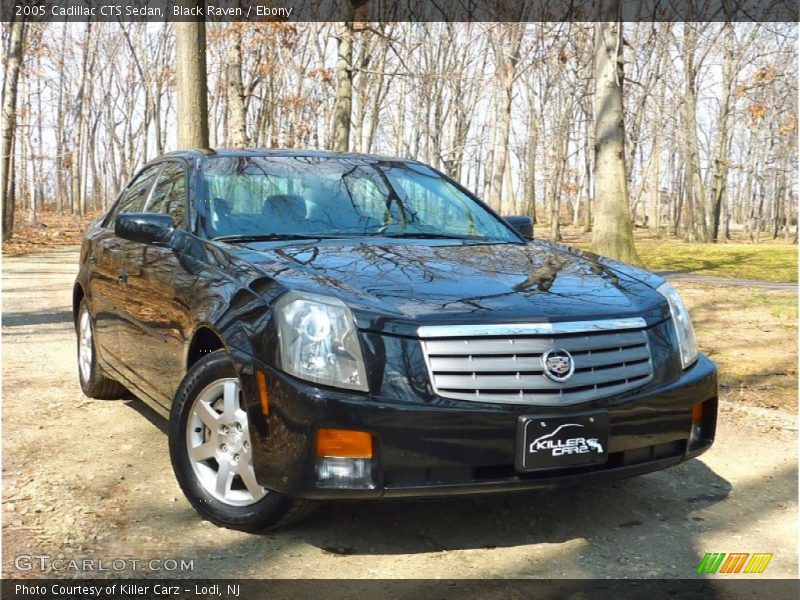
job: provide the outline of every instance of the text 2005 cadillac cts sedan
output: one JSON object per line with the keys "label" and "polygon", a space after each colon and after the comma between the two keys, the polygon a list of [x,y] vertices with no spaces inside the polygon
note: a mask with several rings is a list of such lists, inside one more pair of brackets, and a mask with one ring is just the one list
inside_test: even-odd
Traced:
{"label": "text 2005 cadillac cts sedan", "polygon": [[74,293],[80,383],[87,396],[115,397],[127,388],[169,418],[169,446],[174,472],[189,501],[205,517],[225,527],[254,531],[296,520],[319,500],[400,498],[522,490],[627,477],[674,465],[708,450],[714,438],[717,410],[717,376],[714,364],[698,352],[689,316],[677,292],[654,274],[566,247],[534,240],[530,218],[501,218],[464,188],[429,166],[406,160],[322,151],[184,151],[161,157],[140,169],[108,212],[85,235]]}

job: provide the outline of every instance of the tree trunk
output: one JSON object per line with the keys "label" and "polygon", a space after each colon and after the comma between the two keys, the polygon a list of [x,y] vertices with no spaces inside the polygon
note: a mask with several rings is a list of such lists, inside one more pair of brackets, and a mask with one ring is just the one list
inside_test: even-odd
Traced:
{"label": "tree trunk", "polygon": [[90,21],[86,26],[82,55],[82,64],[79,88],[75,101],[74,118],[75,136],[72,146],[71,159],[71,192],[72,212],[74,217],[79,217],[84,214],[85,196],[85,189],[83,183],[84,152],[85,138],[85,116],[83,107],[88,71],[92,25]]}
{"label": "tree trunk", "polygon": [[491,184],[493,176],[495,148],[497,130],[496,123],[496,106],[498,101],[496,92],[492,94],[490,111],[491,119],[488,124],[489,130],[489,134],[488,145],[484,167],[483,199],[489,203],[495,209],[498,207],[493,206],[489,200],[491,192]]}
{"label": "tree trunk", "polygon": [[683,171],[679,171],[676,177],[676,183],[674,187],[677,191],[677,198],[675,198],[672,214],[672,235],[676,237],[680,235],[680,231],[682,219],[684,199],[687,191],[686,186],[680,183],[684,176]]}
{"label": "tree trunk", "polygon": [[[655,232],[656,236],[660,237],[662,207],[661,196],[661,127],[657,125],[654,129],[652,156],[651,204],[650,211],[649,228]],[[657,100],[656,119],[657,124],[663,123],[664,115],[664,105],[666,90],[666,77],[661,73],[665,52],[662,46],[658,57],[656,78],[658,82],[656,89]]]}
{"label": "tree trunk", "polygon": [[525,152],[526,160],[526,169],[527,173],[526,180],[526,214],[532,218],[535,225],[537,223],[536,212],[536,186],[537,156],[537,139],[538,131],[535,112],[533,106],[529,106],[528,111],[527,136],[528,140]]}
{"label": "tree trunk", "polygon": [[353,23],[354,13],[352,2],[349,0],[345,0],[344,8],[347,12],[347,20],[339,25],[337,69],[336,103],[334,122],[333,150],[346,153],[350,148],[349,144],[352,110],[353,82],[353,55],[354,33]]}
{"label": "tree trunk", "polygon": [[707,226],[705,206],[706,198],[700,166],[699,147],[697,133],[696,106],[696,87],[697,69],[694,63],[697,38],[694,24],[684,23],[684,43],[683,56],[685,81],[684,102],[684,128],[686,135],[686,145],[687,229],[688,239],[706,244],[712,240]]}
{"label": "tree trunk", "polygon": [[369,38],[363,37],[360,60],[357,61],[357,70],[359,74],[357,78],[353,72],[354,88],[355,94],[357,101],[353,115],[351,115],[353,145],[353,151],[357,153],[363,152],[364,134],[364,130],[366,121],[369,91],[369,78],[366,72],[369,68],[372,56],[373,47]]}
{"label": "tree trunk", "polygon": [[495,120],[498,130],[495,139],[496,147],[488,201],[490,205],[501,209],[503,201],[503,183],[508,155],[508,149],[511,125],[511,113],[513,97],[513,86],[516,75],[516,68],[518,63],[523,29],[519,23],[504,23],[497,26],[505,28],[495,49],[496,63],[496,71],[501,84],[496,103],[497,116]]}
{"label": "tree trunk", "polygon": [[394,154],[399,157],[403,157],[405,153],[404,150],[404,135],[406,108],[406,104],[407,82],[406,78],[401,78],[401,84],[399,94],[398,105],[395,106],[394,136]]}
{"label": "tree trunk", "polygon": [[712,228],[711,237],[714,242],[718,242],[723,202],[725,195],[728,173],[729,120],[731,97],[733,90],[734,32],[732,23],[723,24],[725,39],[722,80],[723,94],[720,105],[718,121],[719,130],[710,211],[710,219]]}
{"label": "tree trunk", "polygon": [[586,184],[586,191],[583,230],[586,233],[592,232],[592,225],[593,221],[592,214],[593,195],[594,183],[592,177],[592,157],[594,144],[593,133],[588,112],[586,111],[584,122],[586,145],[584,160],[584,168]]}
{"label": "tree trunk", "polygon": [[68,32],[68,28],[64,26],[59,56],[58,71],[59,77],[55,132],[56,136],[56,148],[57,192],[56,201],[58,214],[63,216],[67,201],[68,192],[67,187],[67,166],[66,161],[67,155],[65,139],[66,138],[65,129],[65,82],[66,76],[65,63]]}
{"label": "tree trunk", "polygon": [[[202,20],[175,23],[176,41],[176,72],[178,104],[177,108],[178,124],[178,149],[209,148],[208,100],[207,92],[206,53],[205,24]],[[181,3],[187,7],[200,5],[195,1],[185,0]]]}
{"label": "tree trunk", "polygon": [[23,50],[24,18],[13,20],[10,26],[10,30],[2,99],[2,123],[0,137],[0,184],[2,188],[2,241],[9,241],[13,234],[15,203],[15,184],[13,159],[16,122],[17,93],[19,76]]}
{"label": "tree trunk", "polygon": [[784,184],[783,180],[779,185],[775,186],[774,197],[774,207],[771,221],[772,223],[772,239],[777,239],[780,230],[784,209],[782,204],[785,192]]}
{"label": "tree trunk", "polygon": [[[36,186],[31,216],[31,224],[35,224],[36,220],[36,207],[43,205],[45,196],[44,187],[45,183],[44,164],[43,120],[43,99],[42,101],[43,90],[42,79],[39,78],[37,90],[37,113],[36,118],[37,140],[37,150],[38,158],[36,162],[37,166],[37,173],[35,181]],[[41,70],[41,54],[37,54],[37,68]]]}
{"label": "tree trunk", "polygon": [[625,160],[625,141],[623,104],[622,27],[620,20],[620,0],[600,0],[598,21],[595,25],[595,168],[594,174],[595,188],[595,211],[591,251],[619,260],[639,265],[640,261],[634,244],[633,231],[629,208]]}
{"label": "tree trunk", "polygon": [[20,136],[18,141],[19,151],[14,151],[15,157],[19,156],[19,167],[15,172],[16,186],[15,184],[16,211],[30,210],[32,202],[31,183],[34,179],[29,172],[29,168],[32,164],[31,158],[32,152],[30,132],[31,132],[31,92],[30,87],[31,79],[23,77],[21,83],[21,87],[18,91],[20,105],[17,120],[20,130],[29,134]]}
{"label": "tree trunk", "polygon": [[571,107],[564,103],[561,107],[561,112],[555,132],[556,138],[553,163],[554,167],[551,177],[552,181],[549,187],[549,198],[547,202],[551,241],[561,242],[560,225],[560,215],[561,199],[567,162],[569,126],[571,115]]}
{"label": "tree trunk", "polygon": [[367,131],[367,138],[365,142],[364,148],[367,153],[372,153],[375,140],[380,119],[381,108],[389,91],[392,81],[391,79],[385,83],[384,71],[386,67],[386,63],[388,48],[388,43],[385,39],[381,41],[382,47],[382,54],[378,66],[378,74],[372,101],[369,124]]}
{"label": "tree trunk", "polygon": [[[575,195],[575,200],[573,208],[572,226],[576,228],[580,226],[580,214],[583,201],[586,196],[584,193],[585,186],[589,184],[584,171],[580,176]],[[578,166],[580,159],[576,158],[576,166]],[[576,172],[580,171],[576,168]]]}
{"label": "tree trunk", "polygon": [[517,196],[515,192],[511,170],[511,160],[507,159],[505,162],[504,174],[503,193],[500,204],[501,210],[501,214],[519,214],[517,208]]}
{"label": "tree trunk", "polygon": [[250,144],[246,129],[246,106],[242,78],[242,50],[241,46],[242,40],[240,24],[233,23],[229,25],[233,29],[229,46],[226,69],[227,73],[227,80],[228,102],[230,114],[229,121],[232,145],[236,147],[246,147]]}
{"label": "tree trunk", "polygon": [[554,194],[550,206],[551,212],[549,216],[550,232],[550,240],[554,242],[561,242],[560,225],[560,193]]}

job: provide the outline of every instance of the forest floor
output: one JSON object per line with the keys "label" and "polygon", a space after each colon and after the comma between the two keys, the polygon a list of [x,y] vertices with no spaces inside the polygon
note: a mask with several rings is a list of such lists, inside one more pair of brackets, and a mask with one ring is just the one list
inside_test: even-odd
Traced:
{"label": "forest floor", "polygon": [[84,233],[90,224],[102,214],[98,212],[93,212],[81,217],[76,217],[70,214],[61,215],[52,210],[43,210],[38,213],[36,221],[32,223],[27,215],[17,214],[15,221],[14,236],[10,242],[3,242],[2,247],[3,256],[18,256],[33,252],[41,252],[80,244]]}
{"label": "forest floor", "polygon": [[[717,361],[721,372],[721,410],[716,445],[702,457],[664,471],[616,483],[547,492],[428,501],[328,504],[300,524],[258,536],[220,529],[200,519],[184,499],[171,473],[164,422],[139,400],[99,401],[84,398],[77,382],[70,290],[78,262],[75,246],[3,258],[2,376],[3,380],[3,577],[41,577],[52,573],[16,569],[14,557],[33,554],[72,559],[136,559],[140,570],[152,559],[191,559],[193,570],[148,573],[152,576],[219,577],[383,578],[560,577],[692,577],[705,552],[774,552],[765,577],[797,577],[797,294],[786,291],[675,282],[694,314],[700,346]],[[77,573],[61,570],[56,576],[71,577]],[[149,574],[138,570],[125,573],[140,577]]]}

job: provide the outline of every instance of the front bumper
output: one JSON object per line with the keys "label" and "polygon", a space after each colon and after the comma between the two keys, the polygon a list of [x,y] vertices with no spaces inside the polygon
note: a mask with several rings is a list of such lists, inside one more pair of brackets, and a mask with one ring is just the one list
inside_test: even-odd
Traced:
{"label": "front bumper", "polygon": [[[701,454],[713,444],[717,411],[717,375],[715,365],[704,355],[677,380],[657,388],[563,408],[480,404],[447,400],[427,403],[391,402],[353,393],[321,389],[301,382],[245,355],[237,357],[250,419],[256,477],[268,489],[291,496],[312,499],[375,499],[397,497],[416,497],[536,489],[585,482],[618,479],[669,467]],[[608,461],[603,464],[519,474],[515,469],[518,418],[522,415],[565,415],[599,409],[607,411],[609,419]],[[375,440],[374,488],[370,489],[326,489],[317,486],[315,439],[318,428],[352,429],[371,432]],[[702,435],[689,445],[693,406],[703,401]],[[262,413],[255,373],[259,369],[266,374],[270,414]]]}

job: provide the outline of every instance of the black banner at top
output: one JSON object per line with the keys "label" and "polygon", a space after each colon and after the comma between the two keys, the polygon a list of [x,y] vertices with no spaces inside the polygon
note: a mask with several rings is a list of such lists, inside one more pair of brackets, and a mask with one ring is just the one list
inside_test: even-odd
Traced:
{"label": "black banner at top", "polygon": [[[23,18],[30,22],[173,22],[200,19],[210,22],[275,22],[340,21],[349,20],[366,22],[526,22],[595,21],[599,4],[615,0],[207,0],[0,0],[2,8],[1,20],[5,22]],[[796,0],[619,0],[621,20],[627,22],[645,21],[758,22],[797,22],[798,4]]]}

